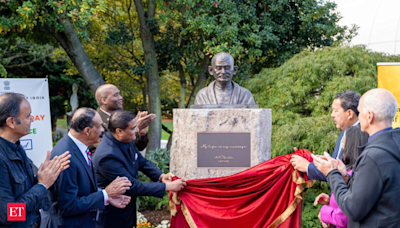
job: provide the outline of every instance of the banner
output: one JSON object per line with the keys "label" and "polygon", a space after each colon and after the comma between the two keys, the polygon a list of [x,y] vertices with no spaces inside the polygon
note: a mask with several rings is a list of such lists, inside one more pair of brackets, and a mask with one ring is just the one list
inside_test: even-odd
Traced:
{"label": "banner", "polygon": [[0,78],[0,94],[9,93],[11,92],[23,94],[30,104],[32,112],[31,113],[33,121],[31,124],[30,134],[25,136],[20,139],[20,143],[24,148],[28,157],[30,158],[37,167],[44,161],[48,150],[52,151],[52,142],[51,121],[50,108],[48,84],[48,79],[22,79]]}
{"label": "banner", "polygon": [[400,105],[399,106],[400,98],[400,63],[392,62],[394,63],[377,63],[378,73],[378,88],[383,88],[389,90],[396,98],[398,102],[398,109],[395,117],[393,120],[393,128],[395,128],[400,127],[400,113],[399,109]]}

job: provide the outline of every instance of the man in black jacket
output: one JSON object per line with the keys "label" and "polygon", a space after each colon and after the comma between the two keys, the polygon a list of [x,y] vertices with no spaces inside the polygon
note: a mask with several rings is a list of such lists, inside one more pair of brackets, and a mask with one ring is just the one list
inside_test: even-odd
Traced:
{"label": "man in black jacket", "polygon": [[[96,227],[112,228],[116,227],[121,228],[131,228],[136,226],[136,196],[153,196],[163,198],[165,191],[179,191],[187,184],[180,179],[171,182],[171,174],[163,174],[161,170],[148,160],[142,156],[135,145],[137,126],[135,115],[131,112],[122,110],[117,110],[111,115],[109,123],[109,131],[104,135],[102,140],[97,149],[96,155],[93,159],[93,162],[97,178],[99,187],[103,187],[107,185],[114,179],[119,176],[125,176],[131,181],[132,185],[129,190],[126,191],[125,195],[131,196],[132,202],[123,209],[120,209],[109,205],[102,213]],[[148,176],[153,182],[140,182],[138,179],[139,170]]]}
{"label": "man in black jacket", "polygon": [[[40,165],[36,175],[34,175],[32,162],[28,157],[24,149],[20,143],[20,138],[30,133],[30,126],[32,121],[31,112],[31,107],[24,95],[15,93],[7,93],[0,96],[0,193],[0,227],[38,227],[40,223],[39,209],[43,208],[50,203],[46,196],[49,186],[50,188],[61,172],[69,167],[69,158],[71,157],[68,152],[62,151],[59,156],[51,160],[49,150],[44,163]],[[9,203],[24,203],[26,216],[25,221],[13,221],[8,219],[8,207]]]}
{"label": "man in black jacket", "polygon": [[343,163],[338,160],[334,160],[327,154],[323,157],[314,156],[314,162],[318,169],[327,176],[327,180],[335,196],[337,202],[340,208],[345,214],[349,218],[348,227],[400,227],[400,129],[392,129],[392,121],[397,111],[397,102],[395,98],[389,91],[382,89],[374,89],[369,91],[362,96],[358,107],[361,130],[369,134],[370,136],[368,143],[360,148],[361,155],[357,160],[353,167],[353,174],[350,178],[346,173]]}

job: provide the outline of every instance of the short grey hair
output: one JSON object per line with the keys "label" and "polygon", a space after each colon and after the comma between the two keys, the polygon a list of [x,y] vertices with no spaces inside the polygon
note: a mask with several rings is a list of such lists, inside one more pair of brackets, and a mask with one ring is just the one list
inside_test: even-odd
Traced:
{"label": "short grey hair", "polygon": [[387,90],[379,88],[380,89],[373,89],[364,94],[363,107],[363,112],[372,111],[374,115],[378,122],[386,122],[391,124],[396,114],[398,108],[397,101],[393,94]]}

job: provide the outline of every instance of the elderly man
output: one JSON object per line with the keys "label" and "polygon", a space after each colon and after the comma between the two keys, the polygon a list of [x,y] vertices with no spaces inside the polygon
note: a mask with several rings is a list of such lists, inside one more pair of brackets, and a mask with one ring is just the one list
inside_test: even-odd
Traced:
{"label": "elderly man", "polygon": [[[127,176],[132,183],[131,189],[127,190],[125,194],[131,196],[133,202],[124,209],[120,209],[115,207],[109,206],[103,212],[97,227],[101,227],[112,228],[116,227],[123,228],[131,228],[136,226],[136,196],[154,196],[163,198],[165,191],[179,191],[187,184],[181,180],[176,180],[172,182],[169,180],[172,178],[170,174],[165,174],[153,164],[142,156],[134,144],[137,128],[137,121],[134,114],[128,111],[118,110],[111,115],[109,123],[109,132],[106,133],[97,149],[96,155],[93,160],[100,187],[106,186],[117,176]],[[140,182],[138,179],[138,171],[141,171],[156,183]]]}
{"label": "elderly man", "polygon": [[[332,152],[332,157],[341,159],[342,151],[343,138],[346,129],[352,126],[359,124],[358,117],[359,111],[358,113],[357,107],[359,102],[360,96],[359,94],[351,90],[347,90],[336,95],[333,101],[332,106],[332,111],[331,116],[337,128],[342,130],[336,142],[333,153]],[[326,177],[316,168],[314,164],[309,162],[304,158],[297,155],[293,155],[291,159],[291,163],[294,168],[302,172],[307,172],[308,177],[315,180],[326,181]]]}
{"label": "elderly man", "polygon": [[[46,204],[49,205],[46,195],[49,187],[51,187],[61,172],[69,167],[69,158],[71,157],[68,152],[62,153],[50,160],[50,154],[49,150],[46,159],[37,172],[37,176],[34,175],[32,161],[28,158],[26,153],[20,143],[20,138],[30,133],[30,126],[32,121],[31,114],[31,107],[29,103],[22,94],[12,93],[7,93],[0,96],[0,171],[1,175],[0,182],[0,227],[38,227],[40,223],[39,209],[44,208]],[[7,219],[8,207],[8,203],[25,203],[25,209],[26,217],[25,221],[12,221]]]}
{"label": "elderly man", "polygon": [[51,227],[95,227],[95,222],[98,218],[99,211],[104,209],[108,203],[119,208],[124,208],[130,201],[130,197],[122,195],[131,185],[130,181],[125,177],[118,177],[114,180],[102,190],[98,189],[96,178],[90,152],[87,146],[98,142],[103,131],[102,122],[99,114],[94,110],[90,108],[80,108],[74,114],[70,123],[70,132],[57,143],[52,152],[52,156],[58,156],[62,151],[69,150],[72,155],[69,169],[61,174],[52,189],[54,206],[52,212]]}
{"label": "elderly man", "polygon": [[351,177],[348,176],[344,165],[340,160],[332,158],[326,152],[324,156],[314,156],[314,162],[317,168],[327,176],[327,180],[333,192],[339,207],[349,219],[348,227],[394,227],[400,227],[400,174],[400,129],[392,129],[392,121],[397,111],[397,102],[394,96],[388,91],[384,89],[372,89],[362,96],[358,107],[361,130],[369,134],[368,143],[360,148],[360,155],[353,167],[353,173]]}
{"label": "elderly man", "polygon": [[223,104],[227,105],[242,104],[255,105],[254,99],[250,91],[240,86],[236,83],[232,81],[232,77],[237,73],[238,67],[234,65],[234,60],[232,56],[227,53],[222,52],[215,55],[212,59],[212,66],[209,66],[208,70],[210,75],[214,76],[215,80],[208,85],[208,87],[202,89],[197,93],[194,104],[197,105],[203,105],[212,104],[210,105]]}
{"label": "elderly man", "polygon": [[[99,107],[97,111],[100,115],[102,120],[102,125],[105,131],[108,131],[108,126],[109,118],[112,112],[116,110],[121,110],[123,103],[123,98],[120,93],[120,90],[115,86],[111,84],[104,84],[99,87],[96,91],[95,96]],[[141,151],[145,149],[148,143],[147,130],[148,125],[155,119],[156,115],[154,114],[149,114],[149,116],[147,112],[138,112],[138,120],[140,119],[138,126],[140,130],[137,134],[137,139],[135,142],[136,147]],[[98,147],[98,144],[95,144],[94,147]]]}

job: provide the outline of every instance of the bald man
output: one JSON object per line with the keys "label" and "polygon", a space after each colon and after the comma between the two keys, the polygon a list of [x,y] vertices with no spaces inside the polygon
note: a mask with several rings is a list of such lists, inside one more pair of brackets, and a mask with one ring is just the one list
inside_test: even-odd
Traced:
{"label": "bald man", "polygon": [[[102,120],[102,125],[105,131],[108,131],[108,126],[109,118],[112,112],[116,110],[121,110],[123,107],[123,98],[120,93],[120,90],[115,86],[111,84],[103,84],[96,90],[95,97],[99,107],[97,111],[99,113]],[[135,142],[136,147],[141,151],[147,147],[148,140],[147,133],[147,128],[150,123],[155,119],[155,114],[149,114],[146,112],[140,112],[137,114],[139,131],[137,135]],[[98,144],[94,144],[90,149],[94,151]]]}
{"label": "bald man", "polygon": [[250,91],[240,86],[236,83],[232,81],[232,77],[236,74],[238,70],[238,66],[235,66],[233,57],[229,53],[222,52],[215,55],[212,59],[212,65],[208,69],[210,75],[214,76],[215,80],[209,84],[206,88],[201,89],[197,94],[195,98],[194,104],[197,105],[218,105],[216,104],[229,105],[242,104],[255,105],[254,99]]}
{"label": "bald man", "polygon": [[397,102],[394,96],[388,91],[384,89],[374,89],[367,92],[361,97],[358,108],[359,114],[359,119],[362,131],[368,133],[370,137],[367,144],[359,148],[361,154],[353,166],[353,174],[350,178],[347,174],[345,166],[340,160],[334,160],[326,153],[324,157],[318,156],[313,156],[316,167],[327,176],[327,180],[333,192],[337,202],[340,208],[349,219],[347,227],[400,227],[400,128],[392,129],[392,122],[397,110]]}

